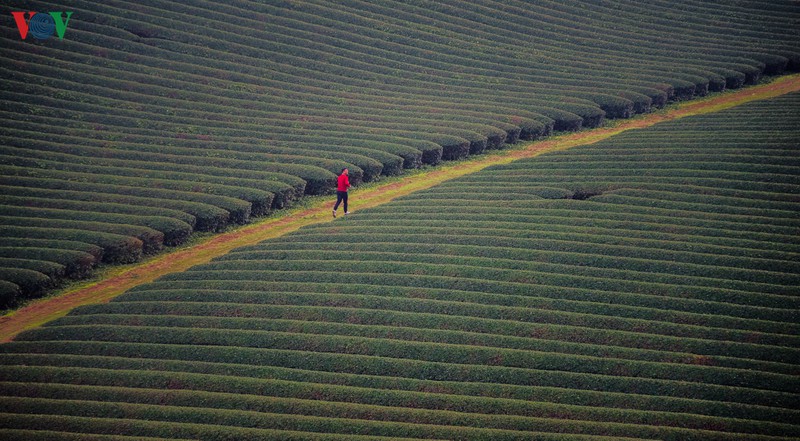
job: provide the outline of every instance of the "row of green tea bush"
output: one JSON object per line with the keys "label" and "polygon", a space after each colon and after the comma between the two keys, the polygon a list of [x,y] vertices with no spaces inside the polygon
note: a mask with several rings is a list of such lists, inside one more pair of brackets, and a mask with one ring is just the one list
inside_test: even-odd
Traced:
{"label": "row of green tea bush", "polygon": [[189,361],[58,354],[3,354],[4,366],[0,371],[4,382],[46,383],[76,385],[162,389],[171,384],[180,384],[182,389],[229,393],[254,393],[262,396],[314,398],[330,401],[391,405],[412,401],[418,404],[414,407],[446,410],[469,409],[479,413],[526,414],[526,410],[551,408],[554,404],[573,411],[599,412],[603,408],[633,411],[637,409],[648,411],[681,413],[760,421],[784,422],[794,420],[797,410],[771,408],[744,403],[706,401],[686,398],[563,388],[538,385],[505,385],[494,383],[472,383],[341,373],[272,366],[217,363]]}
{"label": "row of green tea bush", "polygon": [[[493,364],[465,364],[406,358],[387,357],[320,351],[188,344],[168,344],[98,341],[38,340],[9,343],[4,353],[24,352],[32,354],[51,354],[55,351],[64,356],[80,355],[100,359],[107,358],[149,359],[161,362],[184,362],[183,365],[197,363],[201,366],[229,363],[245,370],[271,366],[290,369],[309,369],[341,375],[359,375],[444,382],[492,384],[497,387],[514,386],[527,387],[531,385],[577,391],[586,390],[610,393],[665,397],[775,408],[775,412],[796,410],[797,399],[790,390],[775,390],[778,388],[763,389],[741,385],[717,384],[637,376],[636,371],[620,370],[602,373],[561,371],[548,369],[518,368]],[[766,373],[767,377],[781,378],[781,384],[792,385],[791,376]],[[759,373],[751,372],[750,379],[757,377]],[[240,376],[233,370],[232,377]],[[136,378],[131,372],[129,377]]]}
{"label": "row of green tea bush", "polygon": [[[618,438],[789,439],[797,437],[797,300],[795,117],[796,96],[634,132],[594,145],[482,171],[335,222],[306,229],[132,290],[112,303],[80,308],[69,316],[0,346],[3,434],[169,437],[210,439],[265,438],[588,439]],[[202,226],[239,222],[284,206],[301,195],[328,192],[340,167],[349,166],[356,182],[565,130],[598,125],[607,117],[623,117],[674,101],[745,84],[798,65],[791,7],[732,5],[725,15],[692,0],[682,8],[656,1],[652,10],[627,2],[592,4],[469,2],[227,2],[170,2],[75,4],[84,12],[64,40],[36,44],[9,37],[0,100],[4,197],[2,231],[15,240],[0,260],[11,269],[2,278],[41,284],[68,274],[66,262],[41,262],[42,249],[70,249],[62,258],[111,259],[113,244],[135,258]],[[96,230],[136,236],[132,242],[80,231],[79,221]],[[20,296],[20,283],[4,283],[0,289]],[[77,249],[75,240],[102,248]]]}
{"label": "row of green tea bush", "polygon": [[[1,347],[2,389],[14,413],[55,413],[66,404],[103,413],[123,407],[127,418],[137,422],[159,409],[174,423],[198,423],[169,404],[150,404],[167,390],[180,390],[171,397],[198,404],[205,422],[239,427],[247,406],[271,405],[269,418],[283,430],[311,431],[310,418],[327,432],[383,435],[388,422],[394,435],[474,439],[489,427],[529,436],[628,436],[660,439],[794,437],[797,408],[795,366],[800,357],[797,337],[797,222],[792,194],[797,165],[785,160],[789,137],[777,152],[768,137],[748,137],[747,150],[715,157],[715,149],[738,137],[729,121],[741,114],[761,115],[763,125],[788,118],[771,107],[795,105],[800,98],[794,95],[710,115],[690,119],[688,126],[703,125],[717,140],[706,144],[707,134],[670,122],[672,130],[625,137],[485,170],[328,224],[311,226],[281,238],[236,250],[207,264],[135,288],[108,304],[82,307],[51,325],[24,333]],[[654,153],[663,164],[681,164],[678,174],[640,176],[628,169],[650,170]],[[695,148],[658,149],[674,134],[686,147],[696,135]],[[343,416],[341,430],[322,423],[334,414]],[[606,148],[621,153],[617,156],[593,153]],[[582,173],[574,172],[576,161],[587,164]],[[786,133],[797,129],[776,123]]]}
{"label": "row of green tea bush", "polygon": [[[250,202],[253,217],[290,204],[298,195],[329,192],[336,172],[349,166],[355,183],[443,159],[458,159],[522,139],[535,139],[553,131],[598,126],[605,117],[627,117],[679,99],[756,82],[762,73],[773,74],[798,67],[786,11],[780,4],[757,12],[738,7],[736,38],[759,41],[736,48],[729,45],[730,26],[694,17],[675,18],[673,14],[650,16],[639,7],[629,7],[623,16],[604,5],[591,5],[594,17],[584,17],[585,9],[549,2],[535,7],[478,2],[474,4],[407,5],[397,1],[374,5],[357,2],[306,5],[196,2],[189,11],[179,2],[151,1],[142,4],[77,2],[83,18],[72,23],[68,40],[31,47],[30,42],[9,38],[1,53],[10,63],[1,70],[8,79],[0,93],[0,116],[4,121],[2,163],[38,173],[48,169],[47,179],[118,185],[109,175],[145,187],[148,180],[163,188],[166,205],[184,211],[178,205],[203,193],[222,194]],[[91,206],[75,193],[51,194],[49,204],[81,205],[85,211],[119,208]],[[192,231],[225,228],[224,213],[196,220]],[[632,27],[609,32],[605,19],[611,17]],[[767,35],[744,18],[769,21],[771,32]],[[249,190],[232,195],[219,187],[233,184]],[[186,235],[162,230],[170,245]],[[19,266],[46,268],[51,264],[19,261]],[[184,185],[158,181],[166,175]],[[230,220],[247,218],[231,211]],[[701,30],[686,28],[685,23],[695,23]],[[636,34],[644,22],[647,30]],[[527,44],[517,44],[523,34]]]}

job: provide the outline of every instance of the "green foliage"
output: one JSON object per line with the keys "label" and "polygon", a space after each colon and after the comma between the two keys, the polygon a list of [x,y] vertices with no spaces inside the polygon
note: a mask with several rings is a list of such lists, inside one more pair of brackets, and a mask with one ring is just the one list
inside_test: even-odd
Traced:
{"label": "green foliage", "polygon": [[[85,306],[47,326],[20,334],[14,342],[0,346],[0,392],[18,417],[27,413],[94,422],[99,415],[117,415],[142,427],[125,434],[161,437],[153,418],[170,427],[243,428],[258,424],[259,430],[437,438],[496,439],[537,436],[738,439],[790,439],[797,436],[796,364],[800,359],[797,322],[798,248],[794,174],[798,165],[789,152],[793,137],[737,137],[729,120],[743,114],[790,133],[797,130],[772,108],[796,102],[793,96],[676,123],[586,147],[495,167],[396,200],[341,221],[308,227],[278,239],[238,249],[207,264],[136,287],[108,304]],[[665,149],[666,136],[676,143]]]}
{"label": "green foliage", "polygon": [[38,219],[44,219],[45,222],[63,220],[67,221],[103,223],[134,227],[139,226],[157,231],[163,243],[174,245],[184,242],[191,232],[191,225],[178,219],[174,219],[162,216],[133,215],[62,209],[16,207],[0,205],[0,216],[8,217],[16,216],[20,219],[30,219],[29,224],[36,224]]}
{"label": "green foliage", "polygon": [[[13,305],[15,301],[21,298],[27,298],[40,296],[48,289],[54,286],[53,280],[45,274],[35,270],[16,267],[0,267],[0,280],[10,282],[3,287],[2,308],[6,308]],[[17,285],[17,289],[8,284]]]}
{"label": "green foliage", "polygon": [[[338,220],[235,251],[210,263],[136,287],[109,303],[86,306],[0,346],[0,437],[23,439],[331,439],[591,440],[632,439],[785,440],[800,437],[797,368],[800,358],[798,225],[797,94],[626,133],[602,142],[487,169]],[[762,77],[800,68],[796,6],[788,2],[711,4],[706,2],[406,1],[194,2],[190,5],[150,0],[136,3],[78,2],[66,38],[57,44],[5,39],[0,115],[0,307],[43,293],[64,277],[86,275],[97,262],[130,262],[186,239],[194,230],[216,231],[290,205],[302,195],[330,193],[340,168],[349,167],[354,184],[568,130],[596,127],[607,118],[626,118],[680,100],[757,82]]]}
{"label": "green foliage", "polygon": [[[7,280],[0,280],[0,305],[4,305],[2,306],[5,307],[13,305],[22,297],[22,293],[21,289],[20,284]],[[13,273],[11,276],[13,277]]]}
{"label": "green foliage", "polygon": [[[119,196],[121,202],[128,201],[131,196],[135,205],[152,206],[175,205],[177,209],[196,202],[219,208],[212,209],[211,216],[226,216],[221,210],[228,212],[229,221],[237,223],[247,223],[250,217],[252,204],[242,200],[231,197],[201,193],[193,191],[181,191],[132,185],[128,180],[121,184],[87,182],[85,175],[44,171],[39,171],[30,176],[19,169],[13,169],[13,172],[20,172],[19,176],[0,176],[3,183],[11,186],[9,192],[23,196],[31,194],[23,190],[18,190],[19,187],[35,187],[48,193],[66,191],[67,199],[84,200],[91,197],[105,198],[115,202]],[[188,208],[188,212],[196,217],[205,218],[210,215],[198,216],[194,208]]]}
{"label": "green foliage", "polygon": [[98,262],[94,256],[83,251],[32,247],[8,247],[4,246],[0,248],[0,257],[11,259],[24,259],[42,262],[51,262],[61,266],[61,276],[76,278],[86,277]]}

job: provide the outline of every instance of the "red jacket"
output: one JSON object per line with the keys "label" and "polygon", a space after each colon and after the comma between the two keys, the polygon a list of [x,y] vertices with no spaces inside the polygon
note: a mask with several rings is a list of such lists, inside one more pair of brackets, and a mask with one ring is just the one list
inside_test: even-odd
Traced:
{"label": "red jacket", "polygon": [[337,191],[347,191],[350,186],[349,179],[348,175],[342,174],[338,176],[338,182]]}

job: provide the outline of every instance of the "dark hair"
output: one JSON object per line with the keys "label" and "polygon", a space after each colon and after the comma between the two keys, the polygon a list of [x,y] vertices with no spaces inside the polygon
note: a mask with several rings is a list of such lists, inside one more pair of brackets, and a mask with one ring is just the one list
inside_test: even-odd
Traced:
{"label": "dark hair", "polygon": [[341,173],[340,171],[340,175],[342,172],[343,174],[346,169],[347,171],[347,168],[342,168]]}

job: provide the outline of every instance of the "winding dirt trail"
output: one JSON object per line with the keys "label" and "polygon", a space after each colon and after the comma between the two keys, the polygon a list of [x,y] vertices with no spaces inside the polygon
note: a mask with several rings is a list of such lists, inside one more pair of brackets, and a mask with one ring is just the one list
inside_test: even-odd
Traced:
{"label": "winding dirt trail", "polygon": [[[166,274],[183,271],[195,265],[207,262],[236,248],[284,235],[307,225],[331,221],[330,208],[333,201],[321,201],[302,211],[291,210],[274,217],[218,235],[196,246],[171,252],[124,270],[102,281],[66,292],[60,295],[34,302],[0,318],[0,342],[8,342],[21,332],[41,325],[64,315],[74,308],[81,305],[107,302],[132,287],[152,281]],[[401,196],[430,187],[451,179],[478,171],[489,166],[508,163],[519,159],[533,157],[543,153],[594,143],[626,131],[638,129],[689,116],[719,111],[748,102],[771,98],[800,90],[800,74],[781,77],[770,83],[680,104],[666,110],[625,120],[612,126],[562,135],[526,145],[489,153],[454,163],[446,163],[426,173],[402,178],[396,182],[363,190],[355,190],[352,205],[359,210],[383,204]]]}

